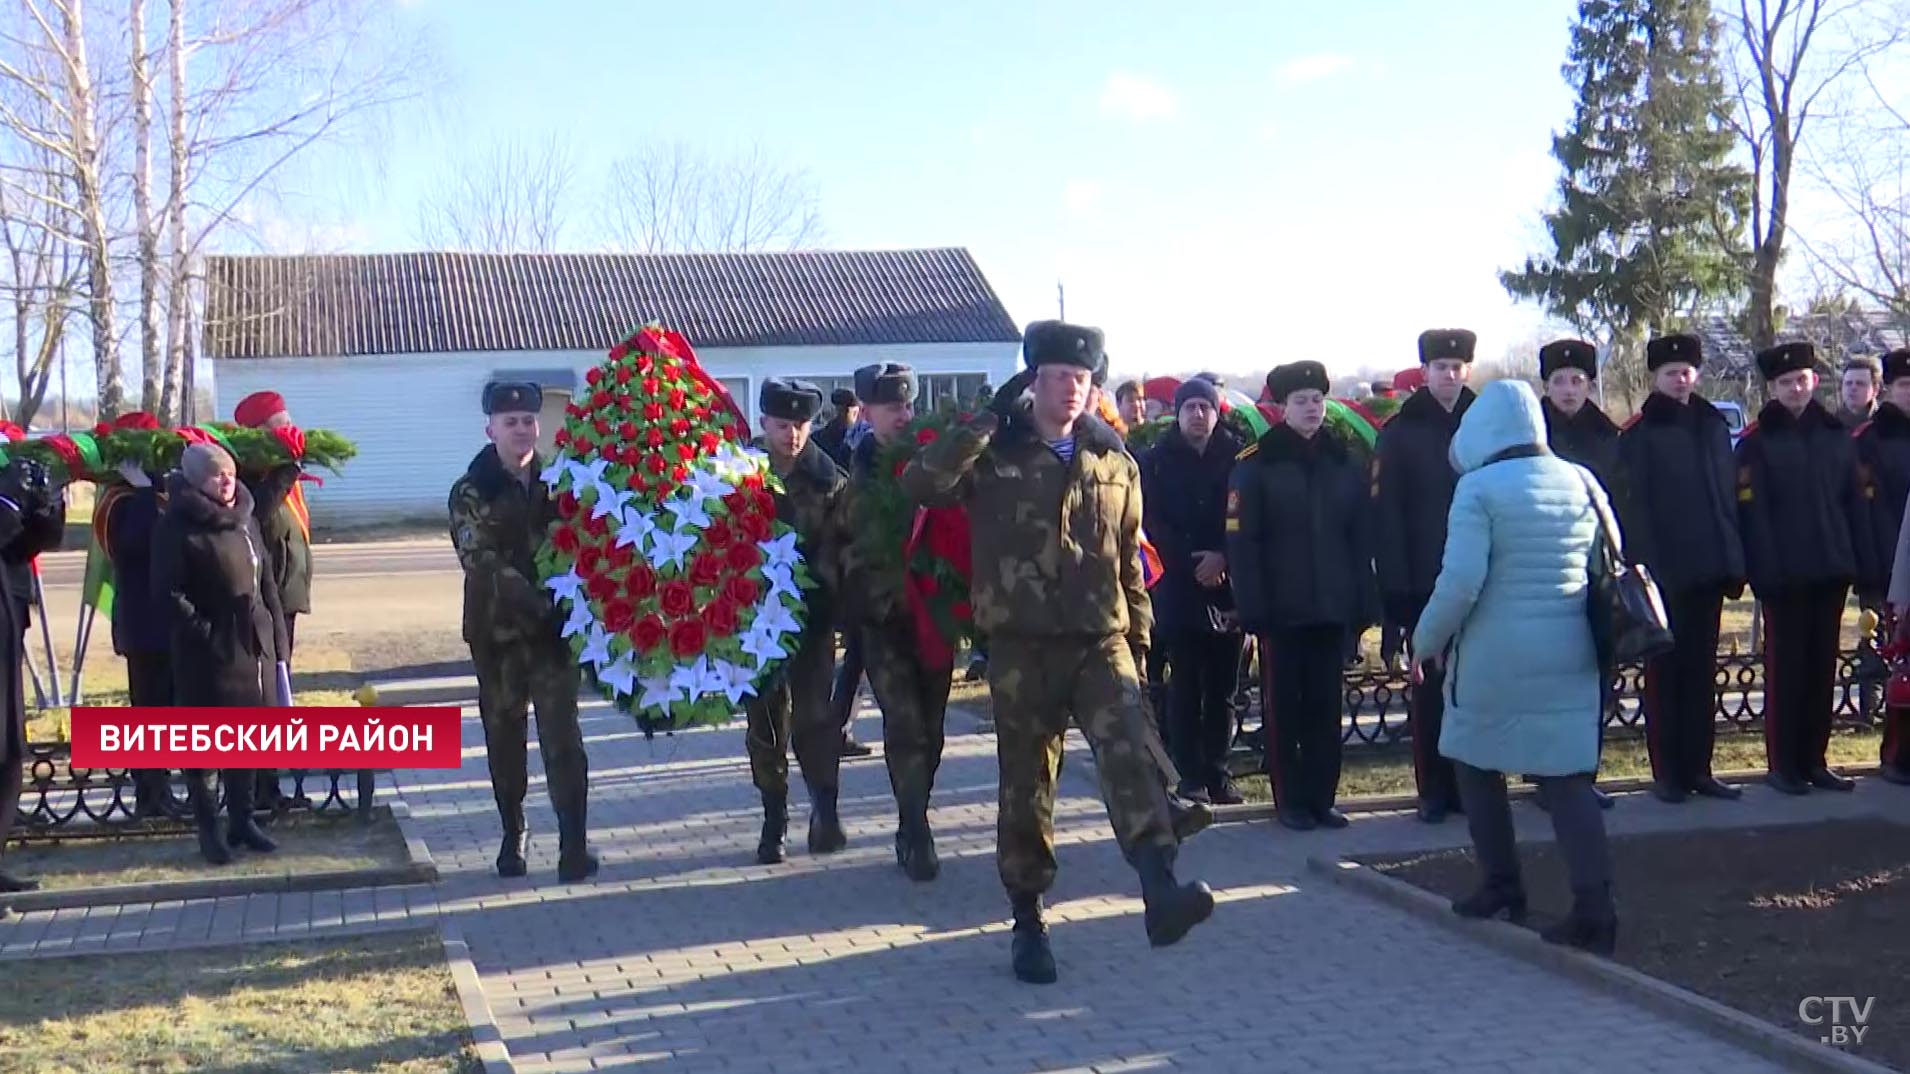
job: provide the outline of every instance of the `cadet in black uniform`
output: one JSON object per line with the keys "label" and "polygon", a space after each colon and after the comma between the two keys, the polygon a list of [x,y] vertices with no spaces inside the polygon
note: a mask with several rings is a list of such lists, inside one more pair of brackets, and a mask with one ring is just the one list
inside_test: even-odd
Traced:
{"label": "cadet in black uniform", "polygon": [[1647,346],[1647,364],[1654,377],[1654,390],[1619,437],[1620,511],[1628,556],[1649,569],[1661,589],[1675,643],[1672,651],[1646,664],[1644,714],[1655,796],[1668,803],[1683,802],[1689,794],[1736,799],[1741,790],[1714,778],[1711,769],[1716,717],[1716,660],[1723,601],[1743,595],[1744,559],[1735,502],[1731,436],[1724,416],[1695,390],[1703,357],[1699,338],[1681,334],[1652,339]]}
{"label": "cadet in black uniform", "polygon": [[1849,791],[1855,782],[1830,771],[1826,764],[1843,607],[1851,584],[1870,573],[1868,513],[1858,472],[1853,441],[1838,419],[1812,397],[1818,383],[1814,346],[1796,341],[1759,352],[1757,365],[1772,398],[1737,446],[1739,510],[1750,584],[1763,605],[1765,628],[1765,727],[1770,786],[1785,794],[1805,794],[1811,789]]}
{"label": "cadet in black uniform", "polygon": [[[1380,432],[1371,489],[1375,501],[1376,567],[1386,614],[1409,638],[1432,591],[1443,562],[1448,516],[1458,475],[1449,458],[1450,441],[1476,395],[1466,385],[1474,356],[1476,334],[1465,330],[1431,330],[1419,336],[1418,348],[1427,386],[1410,397]],[[1443,717],[1443,673],[1430,671],[1411,694],[1411,723],[1419,819],[1438,823],[1460,806],[1453,763],[1438,754],[1438,740]]]}
{"label": "cadet in black uniform", "polygon": [[[1873,577],[1860,587],[1860,596],[1867,607],[1882,611],[1905,509],[1910,499],[1910,348],[1894,350],[1882,357],[1884,399],[1869,422],[1856,432],[1857,453],[1874,535],[1872,561]],[[1887,712],[1879,776],[1892,783],[1910,784],[1910,753],[1902,744],[1905,717]]]}

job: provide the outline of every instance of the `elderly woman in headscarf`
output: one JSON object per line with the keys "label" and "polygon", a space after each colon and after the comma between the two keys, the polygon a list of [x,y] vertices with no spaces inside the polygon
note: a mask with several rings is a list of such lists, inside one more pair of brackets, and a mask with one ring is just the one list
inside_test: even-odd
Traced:
{"label": "elderly woman in headscarf", "polygon": [[[153,537],[153,593],[168,616],[174,672],[174,703],[183,707],[260,707],[273,697],[277,666],[289,651],[285,623],[250,493],[238,479],[233,458],[219,446],[196,442],[183,451],[179,470],[168,476],[168,506]],[[223,773],[228,817],[226,833],[221,841],[207,769],[187,773],[202,855],[215,865],[229,861],[228,846],[267,852],[277,849],[253,819],[253,779],[250,770],[228,769]]]}

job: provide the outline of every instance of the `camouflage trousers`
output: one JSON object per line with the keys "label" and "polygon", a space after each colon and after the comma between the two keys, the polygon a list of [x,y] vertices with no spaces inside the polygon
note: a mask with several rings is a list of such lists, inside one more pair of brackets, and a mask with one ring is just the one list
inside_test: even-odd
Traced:
{"label": "camouflage trousers", "polygon": [[812,790],[837,788],[841,733],[830,704],[834,658],[834,629],[830,623],[809,624],[802,634],[799,645],[775,680],[764,686],[760,694],[746,703],[747,727],[746,744],[754,785],[766,797],[785,797],[788,789],[788,755],[792,743],[805,784]]}
{"label": "camouflage trousers", "polygon": [[933,670],[923,666],[917,652],[913,628],[905,624],[879,624],[860,627],[867,677],[882,714],[884,759],[901,819],[926,812],[943,751],[947,702],[954,669]]}
{"label": "camouflage trousers", "polygon": [[1174,773],[1144,705],[1137,670],[1126,639],[1117,636],[1102,638],[991,638],[989,680],[997,735],[999,772],[998,871],[1010,894],[1040,894],[1051,886],[1057,871],[1053,833],[1053,816],[1064,735],[1071,717],[1093,749],[1104,801],[1121,850],[1131,860],[1136,849],[1145,846],[1177,847],[1164,778]]}
{"label": "camouflage trousers", "polygon": [[523,803],[527,787],[527,745],[529,710],[535,709],[539,745],[553,808],[560,814],[582,807],[587,791],[587,759],[578,719],[579,671],[567,648],[554,635],[545,640],[505,644],[471,644],[478,682],[479,705],[494,796],[505,831],[524,831]]}

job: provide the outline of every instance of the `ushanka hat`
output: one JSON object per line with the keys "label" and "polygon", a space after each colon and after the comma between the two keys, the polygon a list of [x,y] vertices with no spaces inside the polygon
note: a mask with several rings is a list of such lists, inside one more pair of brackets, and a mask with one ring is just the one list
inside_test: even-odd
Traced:
{"label": "ushanka hat", "polygon": [[1910,348],[1900,348],[1889,352],[1882,356],[1883,382],[1889,384],[1900,378],[1910,376]]}
{"label": "ushanka hat", "polygon": [[1441,360],[1455,360],[1469,364],[1473,361],[1477,338],[1474,332],[1462,329],[1436,329],[1423,332],[1418,339],[1419,362],[1423,366]]}
{"label": "ushanka hat", "polygon": [[913,369],[907,365],[895,363],[877,363],[859,368],[854,374],[855,394],[863,404],[873,405],[912,402],[917,396],[917,380]]}
{"label": "ushanka hat", "polygon": [[1659,337],[1648,341],[1646,351],[1646,363],[1649,371],[1655,371],[1662,366],[1673,362],[1689,364],[1695,368],[1701,367],[1703,360],[1702,342],[1696,335],[1678,333]]}
{"label": "ushanka hat", "polygon": [[1034,322],[1027,327],[1023,342],[1024,363],[1031,369],[1050,364],[1072,365],[1092,372],[1105,368],[1104,333],[1099,329],[1050,320]]}
{"label": "ushanka hat", "polygon": [[1592,343],[1576,339],[1563,339],[1546,344],[1539,352],[1539,360],[1541,379],[1547,380],[1560,369],[1579,369],[1589,378],[1596,379],[1598,367],[1596,348]]}
{"label": "ushanka hat", "polygon": [[1770,382],[1791,373],[1816,369],[1816,355],[1814,346],[1810,342],[1798,341],[1773,346],[1756,354],[1756,363],[1763,380]]}
{"label": "ushanka hat", "polygon": [[1315,390],[1325,393],[1330,392],[1330,381],[1323,363],[1310,360],[1301,360],[1276,367],[1268,374],[1266,384],[1272,401],[1283,406],[1293,393],[1305,390]]}
{"label": "ushanka hat", "polygon": [[521,412],[538,413],[542,407],[542,389],[534,383],[504,381],[488,383],[483,390],[481,403],[484,414],[488,416],[501,413]]}
{"label": "ushanka hat", "polygon": [[765,380],[759,394],[759,409],[763,416],[798,422],[812,421],[821,411],[823,404],[823,393],[819,387],[807,381],[772,377]]}

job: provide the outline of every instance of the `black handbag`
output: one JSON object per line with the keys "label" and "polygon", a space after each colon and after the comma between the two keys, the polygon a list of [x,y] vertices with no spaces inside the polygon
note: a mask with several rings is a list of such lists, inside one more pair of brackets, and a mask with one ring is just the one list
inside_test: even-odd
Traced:
{"label": "black handbag", "polygon": [[1670,651],[1674,643],[1660,590],[1645,565],[1625,563],[1619,551],[1622,546],[1618,526],[1587,473],[1580,467],[1579,475],[1600,523],[1588,565],[1588,612],[1602,666],[1643,661]]}

